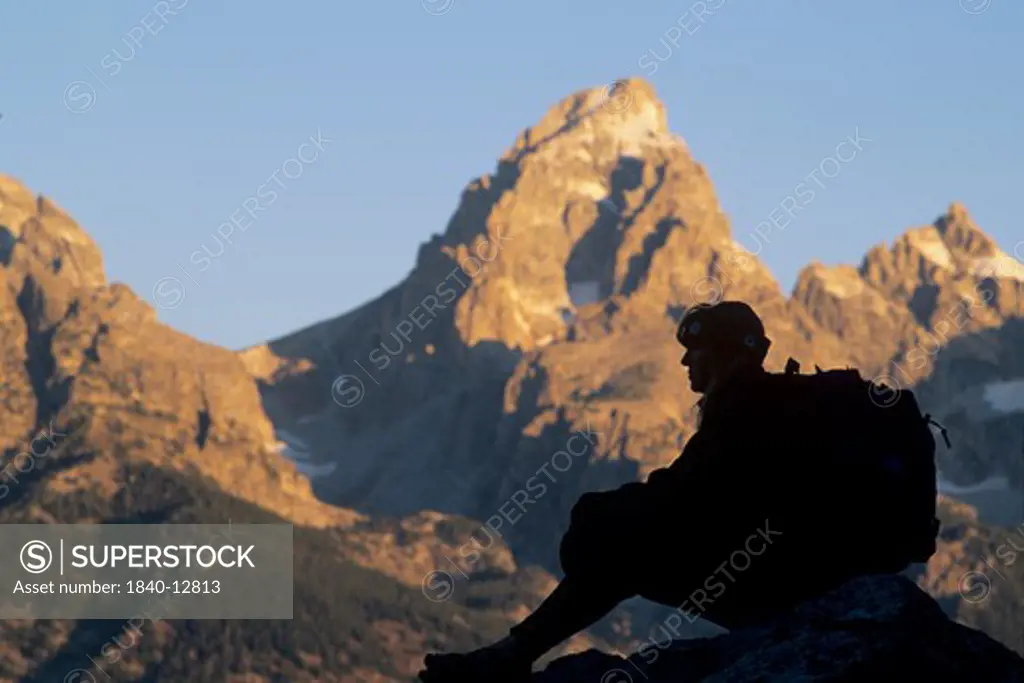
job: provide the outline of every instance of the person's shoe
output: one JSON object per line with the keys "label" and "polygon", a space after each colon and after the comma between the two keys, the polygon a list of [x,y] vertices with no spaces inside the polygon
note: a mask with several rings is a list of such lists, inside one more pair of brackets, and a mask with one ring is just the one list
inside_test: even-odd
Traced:
{"label": "person's shoe", "polygon": [[522,683],[529,680],[532,672],[532,662],[512,649],[497,643],[468,653],[456,654],[435,654],[427,655],[424,661],[425,669],[419,673],[419,678],[422,683]]}

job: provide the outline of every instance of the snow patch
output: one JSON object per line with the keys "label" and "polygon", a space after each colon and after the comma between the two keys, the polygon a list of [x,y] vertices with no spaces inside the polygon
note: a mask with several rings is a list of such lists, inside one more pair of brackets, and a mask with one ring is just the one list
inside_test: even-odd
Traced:
{"label": "snow patch", "polygon": [[310,461],[310,455],[307,443],[285,430],[281,430],[276,433],[280,440],[272,446],[278,453],[295,463],[297,471],[310,479],[330,475],[337,467],[337,463],[315,463]]}
{"label": "snow patch", "polygon": [[307,451],[309,447],[307,443],[300,438],[289,432],[283,429],[281,430],[277,430],[276,435],[278,439],[288,445],[301,451]]}
{"label": "snow patch", "polygon": [[984,398],[993,409],[1001,413],[1007,414],[1024,412],[1024,379],[1015,380],[985,384],[984,390]]}
{"label": "snow patch", "polygon": [[510,279],[502,279],[500,282],[501,290],[515,306],[513,311],[517,323],[529,332],[530,327],[522,313],[527,312],[534,315],[558,319],[562,319],[561,306],[557,303],[552,303],[548,297],[531,298],[528,291],[525,295]]}
{"label": "snow patch", "polygon": [[310,479],[327,476],[334,472],[337,466],[335,463],[318,464],[301,461],[294,461],[296,465],[296,469],[305,476]]}
{"label": "snow patch", "polygon": [[864,292],[864,283],[855,269],[846,266],[828,267],[816,264],[811,271],[813,275],[825,290],[829,294],[840,299],[848,299]]}
{"label": "snow patch", "polygon": [[631,156],[642,156],[644,148],[653,147],[668,147],[685,144],[680,137],[660,133],[661,123],[659,110],[652,102],[644,102],[638,107],[630,107],[631,115],[614,128],[613,132],[620,146],[620,154]]}
{"label": "snow patch", "polygon": [[570,283],[568,289],[568,294],[573,304],[576,308],[589,304],[594,303],[600,300],[600,283],[597,281],[589,280]]}
{"label": "snow patch", "polygon": [[1024,282],[1024,264],[1008,254],[1001,252],[995,256],[975,259],[968,264],[967,269],[970,274],[980,278],[1009,278]]}
{"label": "snow patch", "polygon": [[992,476],[976,484],[968,486],[959,486],[942,478],[941,475],[937,478],[938,492],[944,494],[959,495],[970,494],[988,491],[999,491],[1010,490],[1011,486],[1009,480],[1004,476]]}
{"label": "snow patch", "polygon": [[864,288],[864,284],[860,278],[853,274],[846,274],[830,270],[820,270],[817,274],[825,289],[828,293],[838,298],[850,298],[858,295],[862,293]]}
{"label": "snow patch", "polygon": [[592,181],[587,181],[574,184],[570,187],[572,192],[588,197],[595,201],[599,201],[605,198],[607,194],[607,189],[602,184]]}
{"label": "snow patch", "polygon": [[920,232],[913,236],[911,243],[916,247],[927,260],[943,269],[955,269],[954,261],[952,255],[940,236],[933,229],[928,231]]}

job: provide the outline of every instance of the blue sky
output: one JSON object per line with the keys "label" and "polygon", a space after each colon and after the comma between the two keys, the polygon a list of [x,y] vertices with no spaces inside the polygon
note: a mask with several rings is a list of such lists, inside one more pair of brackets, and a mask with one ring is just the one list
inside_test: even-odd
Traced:
{"label": "blue sky", "polygon": [[[391,0],[387,2],[231,2],[111,0],[93,3],[18,3],[3,9],[4,41],[0,42],[0,172],[18,177],[68,210],[100,244],[109,276],[154,302],[154,286],[177,276],[185,291],[158,291],[177,307],[158,310],[163,321],[204,340],[238,349],[336,315],[382,293],[410,272],[419,244],[444,228],[467,181],[493,170],[496,158],[555,102],[578,89],[632,75],[647,76],[668,106],[670,128],[683,136],[710,174],[740,242],[849,134],[872,140],[760,254],[787,291],[806,262],[856,263],[869,247],[936,218],[954,200],[963,201],[983,228],[1009,251],[1024,238],[1017,194],[1024,185],[1024,96],[1020,87],[1024,4],[1001,0],[860,0],[853,2],[706,0],[713,13],[697,18],[701,3],[552,0]],[[240,224],[227,251],[208,263],[189,259],[233,213]],[[276,198],[254,221],[244,217],[243,203],[277,171]],[[278,171],[297,152],[312,161]],[[319,133],[321,149],[302,144]]]}

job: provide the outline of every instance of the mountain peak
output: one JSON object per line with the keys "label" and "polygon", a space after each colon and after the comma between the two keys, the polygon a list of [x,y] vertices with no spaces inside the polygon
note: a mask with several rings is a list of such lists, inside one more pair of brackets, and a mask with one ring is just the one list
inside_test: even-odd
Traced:
{"label": "mountain peak", "polygon": [[908,229],[894,240],[890,249],[883,244],[876,245],[866,255],[859,270],[872,284],[890,292],[909,296],[919,284],[932,285],[944,282],[961,281],[972,287],[985,278],[1005,279],[1024,282],[1024,265],[1000,248],[995,241],[980,228],[961,202],[952,202],[945,213],[941,215],[931,224]]}
{"label": "mountain peak", "polygon": [[34,201],[34,197],[31,191],[19,180],[12,176],[0,174],[0,207],[8,203],[26,205],[31,205]]}
{"label": "mountain peak", "polygon": [[43,283],[48,293],[46,305],[48,322],[54,322],[64,316],[68,306],[80,289],[86,290],[106,284],[102,254],[92,238],[62,209],[46,197],[34,194],[24,183],[10,176],[0,175],[0,267],[0,280],[9,278],[16,291],[21,290],[24,283]]}
{"label": "mountain peak", "polygon": [[[666,111],[653,86],[643,78],[624,78],[603,86],[582,88],[555,103],[534,125],[523,129],[498,162],[496,171],[469,183],[444,233],[422,245],[415,270],[394,295],[408,311],[455,268],[464,267],[465,291],[454,304],[453,328],[460,342],[470,347],[481,341],[496,341],[511,349],[529,349],[585,332],[572,326],[584,317],[598,321],[591,331],[600,329],[615,316],[639,305],[661,309],[690,301],[692,284],[706,274],[715,252],[732,248],[727,225],[706,172],[691,156],[683,139],[669,132]],[[443,348],[441,340],[422,340]]]}
{"label": "mountain peak", "polygon": [[967,208],[962,202],[954,200],[950,204],[947,210],[946,217],[951,220],[969,220],[969,216]]}
{"label": "mountain peak", "polygon": [[970,215],[965,205],[955,201],[950,204],[945,214],[936,219],[933,225],[947,245],[953,250],[967,257],[982,258],[997,256],[1001,251],[996,244],[977,224]]}
{"label": "mountain peak", "polygon": [[561,156],[561,151],[573,156],[570,148],[584,149],[593,160],[609,162],[619,155],[642,156],[647,148],[665,146],[685,146],[681,138],[671,135],[668,129],[667,112],[654,87],[645,79],[634,77],[617,80],[608,85],[581,89],[564,98],[549,109],[535,126],[525,129],[502,160],[522,160],[527,153],[547,150],[543,157]]}

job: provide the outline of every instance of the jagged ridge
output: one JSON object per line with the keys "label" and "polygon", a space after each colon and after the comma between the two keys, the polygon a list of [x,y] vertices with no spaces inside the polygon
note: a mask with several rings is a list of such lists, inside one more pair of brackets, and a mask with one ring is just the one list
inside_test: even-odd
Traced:
{"label": "jagged ridge", "polygon": [[[584,89],[558,102],[536,125],[522,131],[491,174],[469,184],[443,234],[422,245],[413,273],[382,296],[346,314],[241,354],[263,381],[263,401],[274,423],[307,441],[315,460],[336,464],[332,474],[314,480],[318,496],[372,513],[405,513],[425,508],[464,514],[485,521],[515,508],[514,496],[536,482],[575,431],[592,430],[600,436],[592,454],[578,460],[502,530],[517,553],[557,571],[556,548],[571,505],[582,493],[634,480],[671,461],[694,427],[692,407],[697,398],[685,389],[671,330],[683,306],[724,296],[750,301],[765,320],[773,344],[767,365],[779,370],[790,355],[805,367],[858,365],[867,376],[899,374],[903,387],[918,383],[932,414],[956,417],[948,398],[979,389],[970,366],[943,360],[932,343],[936,330],[1004,358],[1024,342],[1005,322],[1024,311],[1015,270],[957,202],[930,226],[912,229],[893,243],[872,248],[859,267],[810,264],[788,298],[759,259],[734,241],[708,175],[680,138],[669,133],[666,112],[649,83],[633,78],[607,89]],[[1013,412],[993,431],[970,419],[959,424],[988,455],[968,458],[964,438],[953,452],[940,451],[940,467],[959,483],[969,484],[1010,469],[1019,457],[1004,450],[1006,422],[1021,419]],[[978,302],[972,319],[951,329],[947,317],[966,294]],[[985,375],[985,381],[1024,377],[1008,364],[1002,376]],[[949,255],[949,264],[936,263],[939,242]],[[353,406],[351,388],[362,388]],[[272,377],[263,367],[282,368]]]}

